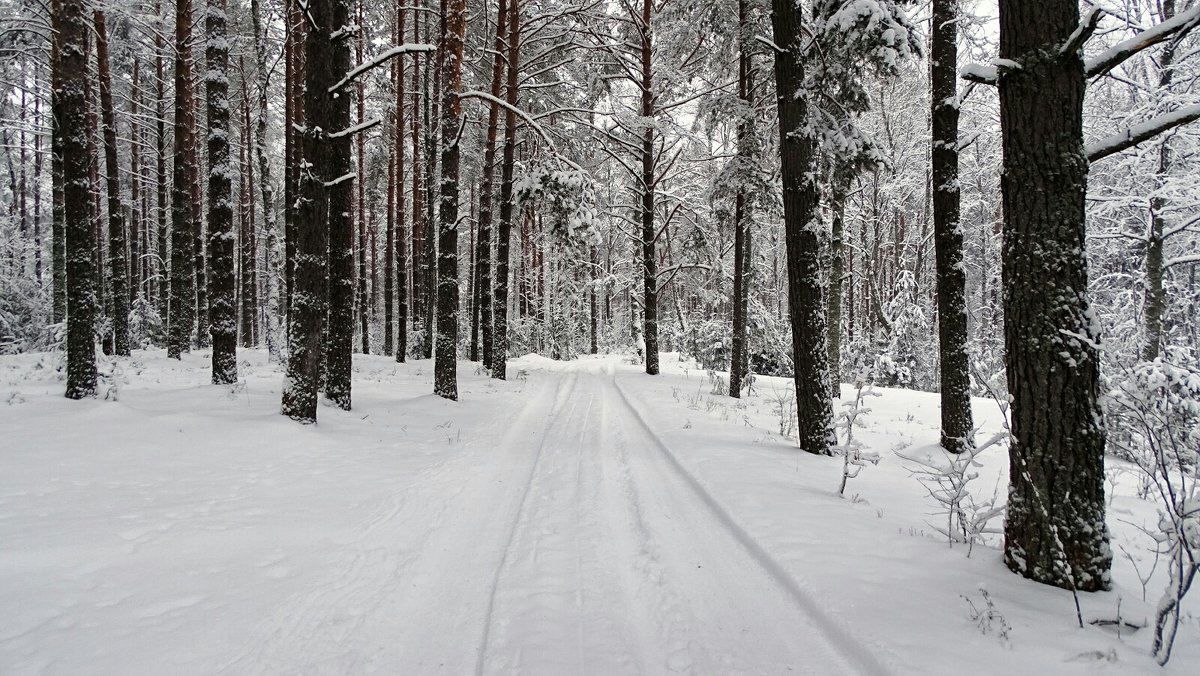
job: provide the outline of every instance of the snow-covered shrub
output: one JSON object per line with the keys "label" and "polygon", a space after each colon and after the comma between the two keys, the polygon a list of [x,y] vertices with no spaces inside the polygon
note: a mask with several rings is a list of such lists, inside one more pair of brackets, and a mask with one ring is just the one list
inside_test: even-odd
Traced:
{"label": "snow-covered shrub", "polygon": [[989,496],[976,495],[970,485],[980,476],[975,469],[982,466],[978,459],[987,449],[1002,443],[1010,436],[1005,430],[995,435],[979,446],[954,454],[940,448],[926,457],[897,453],[898,456],[914,465],[910,471],[921,483],[935,503],[943,522],[930,524],[935,531],[943,535],[951,546],[957,543],[966,544],[970,555],[975,544],[985,541],[988,536],[1001,534],[1002,530],[992,523],[1007,509],[1005,504],[997,505],[999,490],[998,484]]}
{"label": "snow-covered shrub", "polygon": [[843,458],[843,470],[838,492],[839,496],[843,495],[847,481],[857,477],[863,467],[869,463],[876,466],[881,458],[877,452],[867,450],[862,442],[854,437],[854,428],[863,426],[862,417],[870,413],[871,409],[864,405],[864,398],[879,396],[872,388],[867,379],[860,375],[855,378],[855,397],[842,405],[847,409],[839,415],[836,424],[837,433],[841,439],[840,443],[832,449],[835,454],[841,454]]}
{"label": "snow-covered shrub", "polygon": [[1156,531],[1149,532],[1168,567],[1168,582],[1156,608],[1152,651],[1157,661],[1163,665],[1169,660],[1181,618],[1181,606],[1200,569],[1200,494],[1198,470],[1200,463],[1200,367],[1176,351],[1169,357],[1138,363],[1115,380],[1106,402],[1114,444],[1136,463],[1149,479],[1159,503],[1159,519]]}
{"label": "snow-covered shrub", "polygon": [[47,349],[53,340],[52,332],[48,330],[50,319],[49,286],[39,286],[31,276],[11,275],[7,273],[0,274],[0,353],[7,354]]}
{"label": "snow-covered shrub", "polygon": [[984,585],[980,584],[978,590],[982,598],[982,607],[976,605],[972,599],[965,595],[960,595],[969,606],[969,616],[982,634],[987,635],[995,634],[1001,641],[1007,644],[1012,627],[996,606],[990,594]]}

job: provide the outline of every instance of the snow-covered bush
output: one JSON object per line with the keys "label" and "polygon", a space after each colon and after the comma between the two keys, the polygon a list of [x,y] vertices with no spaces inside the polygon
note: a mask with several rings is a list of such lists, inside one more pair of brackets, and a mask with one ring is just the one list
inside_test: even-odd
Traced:
{"label": "snow-covered bush", "polygon": [[1181,606],[1200,569],[1200,494],[1198,470],[1200,463],[1200,368],[1184,354],[1175,351],[1170,357],[1139,363],[1115,379],[1106,401],[1114,445],[1135,462],[1148,478],[1160,506],[1157,530],[1149,532],[1167,565],[1168,581],[1155,612],[1153,654],[1161,665],[1169,660],[1181,618]]}
{"label": "snow-covered bush", "polygon": [[854,436],[854,428],[863,426],[862,417],[870,413],[871,409],[864,405],[864,398],[880,396],[872,388],[867,379],[860,375],[855,378],[855,397],[842,405],[847,409],[839,415],[835,424],[841,442],[831,450],[836,454],[841,454],[843,458],[843,470],[838,492],[839,496],[843,495],[847,480],[856,478],[866,464],[877,465],[881,458],[877,452],[867,450],[862,442]]}

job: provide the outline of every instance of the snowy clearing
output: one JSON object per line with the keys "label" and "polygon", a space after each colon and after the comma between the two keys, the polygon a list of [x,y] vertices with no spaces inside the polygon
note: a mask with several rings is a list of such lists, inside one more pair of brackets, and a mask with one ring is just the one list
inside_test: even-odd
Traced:
{"label": "snowy clearing", "polygon": [[[258,351],[240,351],[242,384],[209,386],[208,352],[189,353],[180,364],[153,350],[102,364],[109,400],[66,401],[56,354],[0,359],[0,673],[9,674],[438,674],[826,674],[1195,673],[1200,664],[1200,624],[1190,608],[1170,666],[1162,671],[1148,656],[1149,632],[1076,625],[1071,593],[1026,581],[1005,570],[996,547],[950,547],[934,529],[934,506],[897,453],[930,454],[938,436],[938,395],[890,389],[872,401],[860,439],[883,457],[836,495],[842,459],[806,456],[779,434],[778,400],[786,397],[787,381],[761,377],[742,401],[711,393],[710,376],[663,354],[664,375],[650,378],[617,355],[559,363],[531,355],[510,363],[511,382],[494,381],[460,362],[460,403],[430,395],[431,364],[355,355],[353,412],[322,406],[318,426],[300,426],[278,414],[281,373]],[[1136,478],[1113,463],[1109,522],[1113,530],[1115,591],[1081,596],[1084,619],[1146,624],[1162,586],[1161,578],[1140,584],[1154,560],[1137,526],[1155,522],[1154,504],[1135,497]],[[975,490],[1004,497],[1007,467],[1002,448],[985,454]],[[993,403],[979,399],[974,414],[993,432],[1000,417]]]}

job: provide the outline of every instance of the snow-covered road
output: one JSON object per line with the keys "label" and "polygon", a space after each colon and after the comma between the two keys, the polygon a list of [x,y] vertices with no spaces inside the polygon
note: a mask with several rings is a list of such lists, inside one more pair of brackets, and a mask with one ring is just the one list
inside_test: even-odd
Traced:
{"label": "snow-covered road", "polygon": [[[355,355],[353,412],[322,405],[317,426],[300,426],[278,414],[280,371],[259,351],[240,352],[239,385],[211,386],[204,352],[175,361],[154,349],[105,365],[102,397],[77,403],[63,398],[59,355],[0,357],[0,670],[0,675],[478,674],[922,674],[1094,673],[1195,673],[1195,623],[1166,671],[1148,658],[1148,632],[1116,635],[1091,624],[1079,630],[1070,593],[1032,584],[1008,572],[992,546],[951,547],[933,529],[925,490],[894,456],[866,472],[839,498],[840,459],[801,454],[777,429],[791,405],[784,380],[765,378],[743,399],[726,398],[719,378],[673,356],[657,378],[613,354],[557,363],[531,354],[513,361],[510,382],[495,381],[468,361],[459,363],[460,402],[448,402],[429,393],[429,362]],[[1148,616],[1133,562],[1150,567],[1134,524],[1154,518],[1153,505],[1134,496],[1133,480],[1122,483],[1109,520],[1128,559],[1117,560],[1115,592],[1081,597],[1085,618]],[[891,390],[878,399],[860,438],[873,449],[932,453],[938,435],[936,395]],[[987,458],[985,490],[1003,485],[1005,457]],[[977,615],[985,583],[996,603],[990,620]]]}
{"label": "snow-covered road", "polygon": [[258,628],[249,649],[222,667],[228,673],[290,671],[549,675],[694,673],[698,674],[883,673],[884,669],[858,650],[828,621],[796,600],[795,591],[748,550],[669,457],[621,392],[612,373],[595,369],[530,374],[530,393],[521,412],[506,418],[507,433],[468,456],[454,456],[427,471],[393,503],[382,506],[349,533],[328,583],[288,597]]}

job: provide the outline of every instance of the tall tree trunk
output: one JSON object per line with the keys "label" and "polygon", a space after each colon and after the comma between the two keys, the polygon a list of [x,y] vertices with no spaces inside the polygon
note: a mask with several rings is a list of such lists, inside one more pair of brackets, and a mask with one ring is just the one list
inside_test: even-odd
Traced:
{"label": "tall tree trunk", "polygon": [[99,91],[106,172],[108,216],[109,223],[108,232],[110,284],[112,299],[113,347],[116,355],[128,356],[130,352],[128,319],[129,313],[129,266],[127,254],[127,231],[120,189],[120,166],[117,154],[117,140],[108,49],[107,32],[103,13],[97,10],[93,13],[96,36]]}
{"label": "tall tree trunk", "polygon": [[958,124],[959,112],[956,89],[958,0],[935,0],[933,4],[931,47],[931,88],[933,209],[936,273],[940,370],[941,426],[941,446],[954,454],[972,448],[973,419],[970,404],[969,360],[967,348],[966,277],[963,253],[963,236],[960,221],[960,194],[958,170]]}
{"label": "tall tree trunk", "polygon": [[737,163],[734,220],[734,259],[732,339],[729,379],[729,396],[739,399],[747,364],[747,317],[748,297],[747,280],[749,264],[748,251],[752,223],[747,202],[747,186],[755,152],[752,134],[755,113],[751,79],[751,53],[754,37],[748,14],[748,0],[738,0],[738,44],[739,48],[738,69],[738,95],[743,107],[737,126]]}
{"label": "tall tree trunk", "polygon": [[191,335],[195,322],[195,282],[193,225],[191,221],[191,171],[190,134],[192,129],[191,76],[188,55],[188,44],[191,34],[191,0],[176,0],[175,61],[174,83],[175,89],[174,145],[171,196],[171,250],[170,311],[167,357],[180,359],[183,352],[190,350]]}
{"label": "tall tree trunk", "polygon": [[459,136],[462,114],[459,92],[461,88],[461,71],[466,23],[465,0],[447,0],[444,7],[441,55],[443,101],[441,107],[441,178],[438,243],[437,316],[434,375],[435,394],[447,399],[458,400],[456,373],[459,317],[458,255],[458,220],[460,143]]}
{"label": "tall tree trunk", "polygon": [[[280,260],[278,224],[274,201],[275,194],[266,149],[267,126],[268,118],[269,72],[266,54],[266,35],[262,23],[259,0],[250,0],[251,14],[254,30],[254,43],[258,81],[258,107],[254,133],[254,151],[258,166],[258,178],[261,195],[265,240],[264,260],[267,273],[266,287],[267,295],[266,320],[264,324],[264,336],[270,358],[278,359],[280,355],[281,327],[282,315],[281,298],[284,294],[284,262]],[[285,162],[291,158],[285,154]]]}
{"label": "tall tree trunk", "polygon": [[56,85],[52,100],[56,145],[61,149],[64,195],[67,328],[67,373],[66,398],[77,399],[94,396],[96,388],[95,349],[93,327],[96,298],[92,265],[92,226],[86,105],[84,97],[84,85],[88,75],[87,61],[89,29],[85,15],[86,0],[52,0],[52,11],[57,32],[56,47],[52,60]]}
{"label": "tall tree trunk", "polygon": [[141,292],[144,292],[147,279],[144,270],[148,257],[144,255],[149,252],[149,240],[144,235],[143,224],[144,212],[142,208],[142,183],[140,147],[142,143],[140,124],[140,63],[136,56],[133,60],[131,87],[130,134],[130,185],[131,221],[129,226],[130,238],[130,266],[129,302],[132,307],[136,302]]}
{"label": "tall tree trunk", "polygon": [[[351,410],[351,393],[355,290],[354,279],[354,240],[353,193],[355,176],[352,172],[351,155],[352,137],[346,133],[351,128],[350,98],[347,90],[329,94],[330,85],[342,79],[350,68],[349,36],[336,37],[349,22],[349,0],[324,0],[331,5],[325,22],[316,22],[326,33],[319,38],[329,45],[320,57],[331,62],[317,65],[310,46],[307,61],[309,69],[325,70],[330,81],[319,87],[317,99],[311,98],[316,83],[309,77],[306,107],[311,123],[323,130],[323,155],[308,155],[318,157],[314,180],[323,176],[328,192],[328,224],[329,288],[325,383],[324,391],[327,398],[343,410]],[[314,102],[322,108],[318,114]]]}
{"label": "tall tree trunk", "polygon": [[244,347],[252,347],[257,344],[255,326],[258,309],[257,280],[257,247],[255,229],[255,215],[253,191],[254,176],[251,155],[253,144],[251,123],[249,82],[240,56],[239,58],[239,72],[242,77],[241,134],[242,140],[239,156],[241,182],[240,193],[239,270],[240,305],[239,324],[240,345]]}
{"label": "tall tree trunk", "polygon": [[[295,264],[289,323],[288,371],[282,399],[282,413],[300,422],[316,422],[317,396],[321,374],[323,326],[327,308],[327,266],[330,259],[330,241],[338,248],[349,248],[349,204],[333,197],[332,183],[349,169],[349,138],[343,138],[336,144],[328,136],[329,131],[346,129],[349,116],[349,98],[343,95],[334,98],[329,90],[346,73],[350,51],[343,40],[333,41],[333,32],[348,24],[349,15],[344,0],[310,0],[306,17],[311,22],[305,37],[304,111],[305,119],[302,148],[298,156],[299,195],[296,224]],[[342,373],[331,374],[332,384],[327,383],[327,395],[340,405],[343,394],[348,404],[349,388],[343,388]],[[343,338],[346,332],[330,331],[330,339],[337,338],[348,357],[350,343]],[[334,259],[338,266],[352,265],[352,258],[339,254]],[[340,307],[334,321],[344,321],[345,330],[351,326]],[[341,180],[341,195],[348,197],[349,182]],[[335,293],[340,297],[346,284],[335,284]],[[341,156],[343,149],[347,153],[343,162]]]}
{"label": "tall tree trunk", "polygon": [[507,323],[508,318],[510,243],[514,210],[513,181],[517,127],[515,108],[519,98],[519,52],[521,32],[519,14],[520,0],[508,0],[508,24],[506,96],[505,129],[502,153],[499,225],[497,236],[493,300],[494,331],[491,358],[491,377],[503,380],[507,377],[506,371],[508,346]]}
{"label": "tall tree trunk", "polygon": [[655,250],[654,193],[656,189],[653,116],[655,112],[654,100],[652,48],[653,36],[652,22],[653,14],[652,0],[643,0],[642,11],[640,55],[641,59],[641,78],[640,87],[642,124],[640,193],[641,244],[644,302],[645,372],[653,376],[659,373],[657,285],[657,262]]}
{"label": "tall tree trunk", "polygon": [[[358,242],[357,296],[361,343],[361,352],[366,355],[370,353],[369,318],[369,311],[366,258],[367,246],[367,234],[365,200],[365,135],[360,133],[355,136],[356,162],[356,215]],[[361,78],[357,85],[356,98],[357,124],[363,124],[365,117],[365,91]],[[363,44],[366,36],[361,34],[356,42],[356,62],[363,63]],[[366,0],[357,0],[357,26],[364,27],[363,6]]]}
{"label": "tall tree trunk", "polygon": [[[1147,235],[1144,262],[1146,279],[1144,306],[1144,340],[1141,351],[1141,358],[1146,361],[1152,361],[1160,355],[1165,340],[1164,319],[1167,308],[1167,297],[1164,285],[1164,250],[1165,209],[1169,205],[1164,193],[1166,178],[1172,164],[1171,136],[1166,136],[1159,143],[1155,180],[1155,188],[1150,198],[1150,222]],[[1166,92],[1170,90],[1173,77],[1177,43],[1169,40],[1156,59],[1159,78],[1159,90]],[[1175,0],[1162,0],[1160,8],[1162,21],[1170,20],[1175,14]]]}
{"label": "tall tree trunk", "polygon": [[[200,107],[195,94],[198,83],[194,82],[191,85],[193,91],[190,102],[193,107],[190,116],[192,126],[189,132],[190,152],[189,179],[190,193],[189,202],[193,227],[193,262],[195,269],[195,282],[196,344],[199,349],[211,346],[209,304],[208,253],[206,232],[204,196],[206,192],[206,185],[202,178],[203,167],[201,134],[199,121]],[[195,69],[194,57],[192,68]]]}
{"label": "tall tree trunk", "polygon": [[[394,141],[396,217],[395,254],[396,345],[395,354],[397,362],[404,363],[407,357],[408,343],[409,289],[408,277],[410,268],[408,254],[409,246],[405,223],[407,215],[404,195],[405,181],[404,164],[405,131],[405,82],[404,57],[399,57],[396,63],[396,135]],[[397,6],[397,44],[404,41],[407,12]],[[414,58],[414,71],[416,62]]]}
{"label": "tall tree trunk", "polygon": [[815,181],[816,159],[813,139],[804,131],[808,125],[807,99],[799,94],[804,88],[805,53],[801,10],[795,0],[773,0],[772,20],[775,45],[776,76],[788,282],[788,300],[792,337],[799,445],[807,453],[828,454],[833,443],[832,407],[827,386],[828,379],[826,310],[822,293],[820,261],[821,249],[817,233],[819,197]]}
{"label": "tall tree trunk", "polygon": [[[170,254],[168,244],[168,213],[171,207],[167,170],[166,87],[165,65],[166,43],[161,31],[155,31],[155,79],[157,86],[155,102],[156,132],[155,136],[156,216],[156,238],[157,244],[156,269],[159,287],[158,310],[160,319],[168,324],[169,332],[171,299],[174,293],[171,288],[173,274],[168,264]],[[161,0],[156,3],[156,16],[164,19],[161,4]]]}
{"label": "tall tree trunk", "polygon": [[831,397],[840,397],[841,370],[841,327],[843,290],[845,273],[845,227],[844,223],[845,203],[849,190],[851,178],[850,173],[835,171],[832,180],[830,203],[832,214],[830,241],[829,291],[827,305],[829,387]]}
{"label": "tall tree trunk", "polygon": [[492,299],[493,271],[492,254],[494,237],[492,231],[495,187],[494,183],[497,135],[499,123],[499,106],[497,102],[501,95],[504,75],[504,51],[507,30],[507,0],[499,0],[496,18],[496,30],[491,77],[491,95],[493,99],[489,107],[484,150],[482,184],[480,193],[479,216],[479,233],[476,245],[476,283],[478,290],[479,311],[477,320],[480,326],[481,362],[485,368],[491,368],[493,340],[493,304]]}
{"label": "tall tree trunk", "polygon": [[[424,315],[423,288],[421,259],[424,251],[424,239],[426,235],[425,211],[423,203],[421,145],[421,114],[424,98],[421,86],[422,58],[413,58],[412,92],[413,96],[411,134],[412,156],[411,160],[412,172],[412,191],[411,282],[410,286],[412,327],[415,330],[421,327],[421,319]],[[420,30],[423,19],[423,12],[415,12],[413,23],[413,43],[422,43]],[[423,352],[424,341],[416,348]],[[426,70],[428,67],[428,58],[424,58]]]}
{"label": "tall tree trunk", "polygon": [[51,43],[50,65],[51,71],[51,122],[52,126],[51,149],[51,171],[52,193],[51,215],[52,221],[52,249],[51,256],[52,278],[52,322],[59,324],[67,320],[67,261],[66,222],[63,145],[65,130],[62,116],[65,111],[60,100],[63,86],[61,81],[63,68],[60,58],[62,51],[61,28],[60,24],[63,17],[62,0],[52,0],[52,19],[54,34]]}
{"label": "tall tree trunk", "polygon": [[208,244],[211,284],[208,308],[212,350],[211,360],[213,384],[228,384],[237,382],[237,307],[235,277],[232,180],[233,172],[229,142],[231,126],[229,101],[227,20],[225,10],[226,0],[207,0],[205,57],[206,67],[205,75],[208,131],[207,142],[208,172]]}
{"label": "tall tree trunk", "polygon": [[395,232],[396,210],[395,198],[397,190],[395,171],[396,167],[396,155],[390,152],[387,173],[387,210],[385,222],[384,288],[384,338],[383,351],[385,355],[393,355],[395,351],[394,307],[395,301]]}
{"label": "tall tree trunk", "polygon": [[1079,23],[1079,6],[1075,0],[1046,0],[1036,3],[1000,0],[1000,58],[1020,62],[1020,70],[1006,71],[999,80],[1004,167],[1001,176],[1004,216],[1004,297],[1007,381],[1012,400],[1009,498],[1005,532],[1005,561],[1010,569],[1028,578],[1061,587],[1089,591],[1109,588],[1111,560],[1105,516],[1104,483],[1105,436],[1098,406],[1098,343],[1088,307],[1084,209],[1088,165],[1083,145],[1082,114],[1085,78],[1079,53],[1058,54]]}

